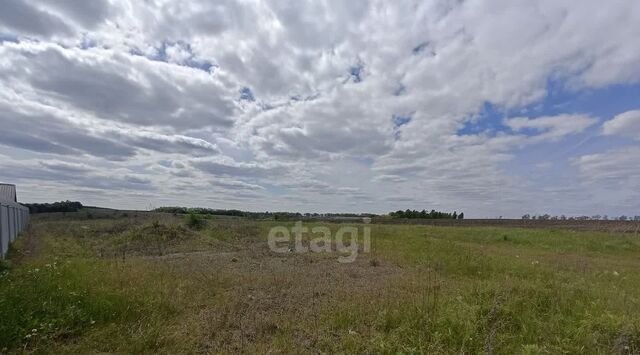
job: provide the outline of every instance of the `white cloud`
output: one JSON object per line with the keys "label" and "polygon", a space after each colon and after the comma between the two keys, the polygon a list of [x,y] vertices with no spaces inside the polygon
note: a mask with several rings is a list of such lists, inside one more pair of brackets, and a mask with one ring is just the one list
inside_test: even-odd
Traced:
{"label": "white cloud", "polygon": [[532,119],[525,117],[517,117],[504,120],[505,125],[518,132],[524,131],[528,129],[532,130],[539,134],[532,136],[533,140],[537,141],[550,140],[558,140],[565,136],[572,134],[581,133],[591,126],[598,122],[595,118],[583,115],[577,115],[564,114],[564,115],[539,117]]}
{"label": "white cloud", "polygon": [[[628,148],[613,150],[603,153],[584,155],[575,160],[574,163],[580,170],[582,177],[587,181],[591,183],[597,183],[602,182],[604,187],[629,192],[629,190],[620,187],[633,187],[623,185],[627,184],[631,184],[640,189],[640,147],[628,147]],[[638,192],[638,189],[633,190]]]}
{"label": "white cloud", "polygon": [[637,202],[640,198],[640,147],[634,146],[609,150],[603,153],[584,155],[572,161],[573,165],[578,168],[583,191],[589,191],[593,197],[589,203],[593,205],[607,206],[608,210],[618,214],[637,214],[638,207]]}
{"label": "white cloud", "polygon": [[17,44],[6,44],[0,48],[0,78],[6,87],[12,87],[20,95],[61,108],[79,110],[95,115],[93,117],[147,126],[170,126],[183,129],[215,126],[224,128],[232,125],[236,91],[226,86],[217,76],[195,69],[152,61],[145,58],[99,49],[66,49],[57,45],[28,42]]}
{"label": "white cloud", "polygon": [[[468,208],[468,216],[515,213],[542,196],[574,193],[538,191],[530,177],[508,169],[523,149],[536,150],[540,142],[559,145],[586,132],[602,118],[573,110],[564,114],[516,110],[543,101],[550,82],[572,92],[640,82],[640,2],[612,0],[603,11],[602,2],[561,0],[429,1],[242,1],[106,0],[83,2],[68,0],[58,2],[11,0],[0,14],[0,74],[0,123],[7,128],[0,132],[1,148],[26,159],[54,159],[70,169],[80,163],[99,173],[123,169],[123,173],[158,189],[140,196],[165,204],[219,204],[248,209],[387,210],[411,207]],[[487,102],[509,117],[492,132],[461,134],[460,130],[475,123]],[[603,134],[638,137],[638,113],[632,110],[604,123]],[[585,167],[556,161],[549,170]],[[0,175],[24,181],[39,195],[33,179]],[[241,90],[250,90],[255,101],[241,100]],[[402,125],[394,124],[394,116],[410,117]]]}
{"label": "white cloud", "polygon": [[71,30],[63,20],[56,16],[24,2],[25,1],[8,1],[3,4],[3,10],[0,14],[0,28],[5,32],[11,32],[19,34],[38,35],[45,37],[55,34],[70,34]]}
{"label": "white cloud", "polygon": [[606,135],[617,135],[631,137],[640,140],[640,110],[631,110],[618,115],[612,119],[604,123],[603,128],[603,133]]}

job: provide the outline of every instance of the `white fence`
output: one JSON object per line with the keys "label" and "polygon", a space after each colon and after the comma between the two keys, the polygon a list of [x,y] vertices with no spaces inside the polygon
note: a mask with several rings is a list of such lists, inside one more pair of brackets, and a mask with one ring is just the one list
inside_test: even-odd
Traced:
{"label": "white fence", "polygon": [[0,259],[5,257],[11,243],[17,238],[18,234],[26,228],[29,220],[29,209],[26,207],[14,202],[4,201],[0,201]]}

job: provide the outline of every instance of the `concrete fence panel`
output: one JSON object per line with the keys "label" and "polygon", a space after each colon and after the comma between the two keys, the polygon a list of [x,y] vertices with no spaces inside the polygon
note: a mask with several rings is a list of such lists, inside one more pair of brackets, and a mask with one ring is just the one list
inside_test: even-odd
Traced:
{"label": "concrete fence panel", "polygon": [[9,224],[8,207],[0,204],[0,258],[4,256],[8,249],[10,241],[9,234]]}
{"label": "concrete fence panel", "polygon": [[29,218],[29,209],[12,201],[4,202],[0,201],[0,258],[4,258],[8,251],[10,245],[27,226]]}
{"label": "concrete fence panel", "polygon": [[16,209],[11,206],[9,208],[10,232],[10,242],[13,242],[15,239],[17,234],[16,217],[15,210]]}

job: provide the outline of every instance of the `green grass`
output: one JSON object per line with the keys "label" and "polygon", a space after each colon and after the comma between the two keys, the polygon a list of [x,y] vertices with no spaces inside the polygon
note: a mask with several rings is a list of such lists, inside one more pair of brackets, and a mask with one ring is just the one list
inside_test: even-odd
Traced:
{"label": "green grass", "polygon": [[[38,267],[21,268],[4,276],[2,282],[3,286],[0,292],[0,343],[7,347],[15,348],[19,345],[29,348],[37,348],[51,341],[62,341],[75,337],[96,326],[117,322],[126,322],[135,319],[153,306],[140,296],[125,290],[110,287],[106,288],[100,275],[106,271],[103,263],[82,260],[55,262]],[[156,306],[163,302],[157,299]]]}
{"label": "green grass", "polygon": [[[611,353],[632,354],[640,352],[640,236],[626,235],[564,230],[442,227],[402,225],[371,225],[372,253],[359,256],[353,264],[338,264],[336,254],[273,254],[266,246],[266,235],[276,222],[210,218],[193,228],[192,217],[148,214],[107,219],[59,218],[34,219],[27,233],[15,244],[11,259],[0,273],[0,353],[230,353],[237,352],[262,353],[372,353],[395,354],[434,353],[554,354],[559,353]],[[335,232],[344,224],[323,224]]]}

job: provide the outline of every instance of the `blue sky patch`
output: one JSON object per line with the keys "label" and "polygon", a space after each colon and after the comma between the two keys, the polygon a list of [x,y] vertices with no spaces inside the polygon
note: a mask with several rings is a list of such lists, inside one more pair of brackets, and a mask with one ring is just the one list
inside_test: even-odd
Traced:
{"label": "blue sky patch", "polygon": [[168,63],[169,59],[167,53],[167,49],[172,46],[178,46],[189,53],[189,57],[184,62],[178,64],[207,72],[211,72],[217,66],[206,60],[195,60],[193,54],[190,44],[183,41],[166,41],[165,39],[157,49],[157,52],[153,55],[146,55],[138,49],[131,50],[130,53],[134,55],[146,56],[150,60]]}
{"label": "blue sky patch", "polygon": [[587,114],[607,120],[612,118],[616,115],[627,111],[640,108],[640,84],[626,85],[613,85],[597,89],[587,89],[578,91],[566,89],[566,82],[557,80],[549,80],[547,84],[547,95],[542,102],[536,102],[512,113],[521,116],[550,116],[562,114]]}
{"label": "blue sky patch", "polygon": [[246,87],[243,87],[240,91],[240,100],[250,101],[251,102],[255,101],[254,95],[253,94],[250,88]]}
{"label": "blue sky patch", "polygon": [[[609,120],[621,113],[640,108],[640,84],[628,85],[614,85],[598,89],[589,89],[577,91],[567,89],[565,82],[561,81],[550,80],[547,85],[547,94],[544,99],[529,105],[508,110],[502,108],[489,102],[485,102],[480,112],[468,120],[457,133],[461,135],[473,135],[482,133],[493,135],[502,131],[511,132],[509,128],[503,125],[504,118],[525,117],[534,118],[546,116],[554,116],[564,114],[583,114],[593,116],[604,121]],[[523,132],[519,133],[532,134],[537,131]]]}
{"label": "blue sky patch", "polygon": [[7,42],[19,43],[18,37],[7,34],[0,33],[0,43]]}
{"label": "blue sky patch", "polygon": [[412,119],[411,115],[394,115],[392,116],[392,120],[394,127],[394,136],[395,140],[399,140],[401,137],[401,132],[400,128],[405,125],[409,123]]}
{"label": "blue sky patch", "polygon": [[362,64],[357,64],[359,65],[354,66],[349,69],[349,73],[353,81],[353,82],[358,83],[362,81],[362,75],[364,67]]}
{"label": "blue sky patch", "polygon": [[482,133],[493,135],[499,131],[507,130],[508,128],[503,125],[503,121],[506,115],[499,107],[489,102],[485,102],[480,112],[469,120],[465,122],[464,126],[458,132],[459,135],[474,135]]}
{"label": "blue sky patch", "polygon": [[409,115],[393,115],[392,119],[394,126],[395,129],[397,129],[404,125],[408,124],[411,120],[413,118]]}
{"label": "blue sky patch", "polygon": [[93,48],[98,46],[97,42],[93,39],[89,38],[85,35],[83,35],[82,40],[79,47],[82,49],[88,49]]}

